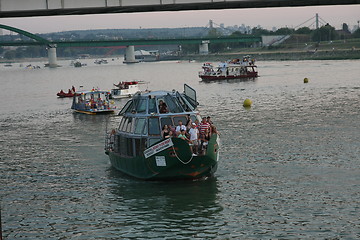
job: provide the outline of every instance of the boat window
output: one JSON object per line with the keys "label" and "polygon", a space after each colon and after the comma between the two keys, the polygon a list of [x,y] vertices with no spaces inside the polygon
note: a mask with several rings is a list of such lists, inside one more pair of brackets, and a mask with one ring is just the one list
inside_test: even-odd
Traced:
{"label": "boat window", "polygon": [[120,90],[118,89],[112,89],[112,94],[115,96],[119,95],[120,93],[119,94]]}
{"label": "boat window", "polygon": [[140,156],[141,154],[141,139],[134,139],[135,143],[135,156]]}
{"label": "boat window", "polygon": [[149,98],[149,104],[148,102],[149,106],[148,112],[149,114],[153,113],[157,113],[156,100],[155,98],[151,98],[150,100]]}
{"label": "boat window", "polygon": [[149,147],[161,140],[161,138],[150,138],[149,141],[149,146],[148,144]]}
{"label": "boat window", "polygon": [[172,98],[169,94],[165,96],[165,101],[167,104],[167,105],[169,112],[176,113],[183,112],[183,110],[177,101],[174,101],[173,96]]}
{"label": "boat window", "polygon": [[120,122],[119,127],[118,129],[121,130],[125,121],[125,118],[123,117]]}
{"label": "boat window", "polygon": [[114,140],[114,144],[115,142],[114,147],[114,152],[118,152],[117,153],[120,151],[119,148],[120,144],[119,146],[120,140],[120,135],[115,135]]}
{"label": "boat window", "polygon": [[125,132],[127,128],[128,120],[128,118],[125,118],[124,124],[122,126],[120,130]]}
{"label": "boat window", "polygon": [[119,123],[118,129],[121,129],[121,125],[123,121],[123,117],[116,117],[120,119],[119,120],[120,124]]}
{"label": "boat window", "polygon": [[177,92],[177,96],[183,107],[186,112],[187,110],[187,112],[195,110],[196,105],[194,105],[190,102],[189,101],[190,99],[185,95],[181,95],[178,93]]}
{"label": "boat window", "polygon": [[134,139],[130,138],[126,138],[126,142],[127,150],[126,154],[127,156],[131,156],[131,158],[134,154],[133,153],[133,142],[132,140]]}
{"label": "boat window", "polygon": [[192,120],[193,124],[197,118],[196,115],[190,115],[190,119]]}
{"label": "boat window", "polygon": [[126,128],[126,132],[127,132],[131,133],[133,129],[133,118],[129,117],[131,118],[128,118],[128,123]]}
{"label": "boat window", "polygon": [[135,154],[136,156],[140,156],[144,153],[143,152],[146,148],[146,138],[142,138],[138,139],[134,139],[135,141]]}
{"label": "boat window", "polygon": [[178,102],[179,102],[182,108],[186,111],[188,111],[188,108],[181,96],[178,92],[176,94]]}
{"label": "boat window", "polygon": [[76,99],[76,103],[82,103],[84,101],[82,97],[82,95],[80,95],[76,98],[74,99]]}
{"label": "boat window", "polygon": [[149,135],[160,135],[160,131],[159,120],[158,118],[149,118],[148,121]]}
{"label": "boat window", "polygon": [[164,98],[159,98],[157,99],[158,109],[160,110],[158,110],[160,114],[168,113],[169,111],[168,105],[167,104]]}
{"label": "boat window", "polygon": [[164,118],[160,118],[161,126],[160,124],[161,129],[162,129],[164,125],[169,125],[167,126],[172,125],[174,125],[171,118],[170,117],[166,117]]}
{"label": "boat window", "polygon": [[135,109],[137,113],[142,113],[146,111],[146,107],[147,99],[145,98],[139,98],[141,99],[137,99],[133,100],[135,101],[134,105],[135,103]]}
{"label": "boat window", "polygon": [[122,146],[126,146],[126,138],[122,135],[120,135],[119,138],[119,153],[122,155],[126,155],[127,148]]}
{"label": "boat window", "polygon": [[142,130],[144,129],[144,126],[146,122],[146,119],[144,118],[138,118],[137,120],[136,118],[135,131],[134,133],[137,134],[142,134]]}
{"label": "boat window", "polygon": [[145,124],[142,134],[143,135],[148,135],[148,126],[149,125]]}
{"label": "boat window", "polygon": [[198,105],[196,93],[196,91],[188,85],[186,84],[184,84],[184,94],[185,98],[189,101],[193,108],[196,108]]}
{"label": "boat window", "polygon": [[187,120],[188,120],[186,116],[176,116],[172,119],[174,120],[174,125],[178,125],[178,121],[182,121],[183,124],[186,124]]}
{"label": "boat window", "polygon": [[133,101],[131,100],[129,100],[122,109],[119,113],[119,115],[121,115],[125,113],[126,112],[131,112],[133,108]]}

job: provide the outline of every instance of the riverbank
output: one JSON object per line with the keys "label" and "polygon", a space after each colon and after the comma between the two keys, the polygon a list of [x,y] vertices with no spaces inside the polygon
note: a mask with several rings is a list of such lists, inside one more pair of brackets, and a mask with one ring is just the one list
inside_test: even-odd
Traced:
{"label": "riverbank", "polygon": [[315,50],[313,51],[241,51],[229,53],[201,55],[195,54],[180,56],[180,60],[189,60],[189,59],[203,62],[208,61],[221,61],[229,59],[237,58],[241,58],[242,56],[249,55],[253,58],[257,60],[264,61],[276,60],[277,61],[287,61],[310,60],[339,60],[360,59],[360,50]]}
{"label": "riverbank", "polygon": [[[191,54],[183,55],[179,56],[171,60],[195,60],[200,62],[213,61],[222,61],[230,59],[239,58],[246,55],[250,55],[253,58],[259,61],[288,61],[311,60],[339,60],[360,59],[360,49],[350,49],[324,50],[313,50],[309,51],[297,50],[287,50],[282,51],[278,50],[257,50],[246,49],[238,51],[221,53],[211,53],[207,55]],[[4,64],[7,63],[15,63],[38,62],[46,62],[49,60],[46,58],[26,58],[22,59],[11,59],[13,60],[0,59],[0,63]],[[69,58],[57,58],[60,60],[72,60]],[[114,58],[120,58],[124,56],[115,56]]]}

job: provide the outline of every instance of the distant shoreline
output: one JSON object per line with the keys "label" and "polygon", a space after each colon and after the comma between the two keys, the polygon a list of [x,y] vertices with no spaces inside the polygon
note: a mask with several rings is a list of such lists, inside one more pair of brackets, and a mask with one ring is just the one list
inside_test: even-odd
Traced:
{"label": "distant shoreline", "polygon": [[[211,61],[222,61],[237,58],[241,58],[246,55],[250,55],[250,56],[258,61],[289,61],[312,60],[349,60],[360,59],[360,50],[320,50],[318,51],[257,51],[251,52],[247,51],[241,52],[215,53],[211,53],[207,55],[191,54],[184,55],[176,57],[171,60],[194,60],[202,62]],[[13,63],[38,62],[46,62],[49,60],[46,58],[20,58],[11,60],[1,59],[0,64]],[[72,60],[72,58],[57,58],[60,60]],[[117,58],[120,56],[111,56],[110,58]],[[96,57],[94,56],[90,58],[102,58],[98,56]]]}
{"label": "distant shoreline", "polygon": [[222,61],[235,58],[242,58],[242,56],[249,55],[253,58],[259,61],[275,61],[288,61],[311,60],[343,60],[360,59],[360,50],[335,50],[333,51],[323,50],[321,51],[310,51],[306,52],[302,51],[285,51],[251,52],[222,53],[220,54],[196,55],[192,55],[180,56],[180,60],[186,60],[209,61]]}

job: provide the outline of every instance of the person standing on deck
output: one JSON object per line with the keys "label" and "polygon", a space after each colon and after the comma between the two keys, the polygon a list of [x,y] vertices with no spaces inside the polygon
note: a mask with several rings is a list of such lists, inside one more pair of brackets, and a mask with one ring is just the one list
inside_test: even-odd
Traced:
{"label": "person standing on deck", "polygon": [[200,134],[204,133],[206,129],[207,130],[208,130],[211,135],[211,126],[209,122],[207,122],[207,118],[205,116],[204,118],[203,116],[202,121],[199,126],[199,130]]}
{"label": "person standing on deck", "polygon": [[178,136],[181,132],[181,130],[185,130],[186,132],[186,126],[184,125],[183,124],[181,120],[178,121],[178,126],[176,128],[176,133]]}
{"label": "person standing on deck", "polygon": [[192,146],[193,154],[197,154],[198,153],[199,137],[199,130],[197,128],[195,123],[192,123],[191,125],[191,129],[189,131],[190,137],[190,141],[191,141],[193,145]]}

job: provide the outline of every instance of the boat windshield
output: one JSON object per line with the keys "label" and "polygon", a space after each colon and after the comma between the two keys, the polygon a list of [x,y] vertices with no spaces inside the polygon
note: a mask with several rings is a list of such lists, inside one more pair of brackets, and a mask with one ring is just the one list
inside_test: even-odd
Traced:
{"label": "boat windshield", "polygon": [[192,105],[193,109],[197,107],[198,104],[196,95],[196,91],[188,85],[186,84],[184,84],[184,95],[187,100],[188,100],[191,105]]}
{"label": "boat windshield", "polygon": [[134,99],[135,111],[138,113],[144,113],[146,112],[146,108],[147,100],[146,98],[136,98],[138,99]]}
{"label": "boat windshield", "polygon": [[155,113],[157,112],[156,99],[154,98],[150,98],[152,99],[149,99],[148,113],[151,114],[151,113]]}
{"label": "boat windshield", "polygon": [[178,101],[174,101],[174,98],[168,94],[164,97],[169,110],[169,112],[175,113],[179,113],[184,111],[183,110]]}
{"label": "boat windshield", "polygon": [[191,98],[187,95],[178,93],[180,92],[172,93],[166,93],[159,95],[148,95],[142,96],[137,94],[132,100],[128,101],[119,113],[119,115],[123,115],[126,113],[152,114],[159,114],[172,113],[180,113],[185,111],[187,112],[195,110],[198,103],[196,101],[196,92],[190,92]]}
{"label": "boat windshield", "polygon": [[159,120],[158,118],[149,118],[148,121],[148,127],[149,135],[160,135],[160,131]]}
{"label": "boat windshield", "polygon": [[146,118],[139,118],[136,120],[135,129],[134,133],[137,134],[145,135],[147,134],[146,131],[147,131],[146,124]]}
{"label": "boat windshield", "polygon": [[171,126],[169,125],[174,125],[172,121],[171,117],[165,117],[160,119],[161,123],[161,128],[165,125]]}
{"label": "boat windshield", "polygon": [[129,100],[122,109],[119,113],[118,115],[121,115],[125,113],[126,112],[130,112],[133,108],[133,100]]}

